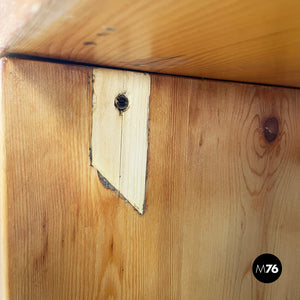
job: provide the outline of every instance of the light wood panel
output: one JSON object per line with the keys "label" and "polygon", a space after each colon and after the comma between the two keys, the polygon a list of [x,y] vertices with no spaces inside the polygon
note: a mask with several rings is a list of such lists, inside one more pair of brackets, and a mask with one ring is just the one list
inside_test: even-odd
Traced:
{"label": "light wood panel", "polygon": [[16,53],[96,64],[106,66],[163,73],[270,84],[293,86],[300,86],[300,2],[296,0],[250,1],[222,0],[189,0],[185,1],[163,0],[148,0],[144,1],[132,0],[123,1],[117,0],[106,1],[92,0],[67,0],[63,1],[23,0],[10,1],[6,0],[1,4],[0,47],[3,53]]}
{"label": "light wood panel", "polygon": [[[299,179],[299,90],[219,82],[158,75],[151,75],[148,170],[146,193],[147,208],[143,216],[138,215],[130,205],[102,186],[95,169],[90,166],[89,155],[91,125],[92,69],[76,66],[9,59],[2,61],[2,81],[1,124],[5,124],[3,137],[6,152],[1,153],[6,165],[6,185],[2,182],[1,191],[4,196],[6,219],[1,219],[1,226],[6,223],[7,268],[9,299],[212,299],[274,300],[296,299],[300,293],[297,277],[300,265],[299,218],[300,214]],[[283,265],[283,271],[279,280],[271,284],[258,283],[251,273],[251,264],[257,255],[269,251],[279,257]],[[277,136],[275,118],[278,122]]]}
{"label": "light wood panel", "polygon": [[[121,196],[132,204],[140,214],[144,214],[148,140],[148,119],[150,88],[150,75],[145,73],[96,68],[93,72],[93,96],[91,146],[91,163],[99,172],[99,176],[104,184],[111,189],[117,191]],[[128,104],[127,109],[123,111],[118,109],[115,104],[119,96],[126,97]]]}

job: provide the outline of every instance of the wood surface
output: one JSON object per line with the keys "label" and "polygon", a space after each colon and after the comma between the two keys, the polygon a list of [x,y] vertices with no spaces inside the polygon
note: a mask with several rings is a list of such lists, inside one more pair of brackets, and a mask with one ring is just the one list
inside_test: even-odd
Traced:
{"label": "wood surface", "polygon": [[[10,300],[21,299],[73,299],[194,299],[293,300],[299,298],[300,288],[298,283],[300,242],[299,155],[300,140],[299,115],[299,90],[156,75],[151,75],[149,127],[148,177],[146,191],[146,210],[143,217],[110,190],[104,188],[89,160],[91,129],[92,69],[86,67],[10,59],[2,59],[2,82],[1,123],[5,151],[0,153],[6,166],[6,181],[1,181],[1,206],[5,203],[5,219],[1,218],[1,227],[6,229],[7,269],[7,286]],[[251,273],[251,264],[256,257],[265,252],[271,252],[280,258],[283,268],[282,276],[273,284],[264,284],[257,281]]]}
{"label": "wood surface", "polygon": [[129,0],[125,1],[115,0],[108,1],[90,0],[55,0],[51,1],[41,0],[3,0],[1,6],[0,47],[2,54],[13,53],[67,60],[128,69],[220,79],[300,87],[300,2],[296,0],[255,0],[251,1],[221,0],[188,0],[184,1],[164,0]]}
{"label": "wood surface", "polygon": [[4,140],[5,133],[5,129],[3,107],[3,100],[2,96],[3,94],[2,89],[3,85],[2,77],[3,71],[2,67],[4,63],[4,59],[0,64],[0,299],[8,299],[7,281],[8,277],[7,270],[7,242],[6,244],[7,234],[6,236],[7,231],[6,222],[7,224],[6,211],[6,168],[5,163],[6,159],[5,148],[5,138]]}
{"label": "wood surface", "polygon": [[[99,68],[95,68],[93,72],[93,93],[91,147],[91,163],[100,173],[99,175],[106,186],[116,191],[125,199],[136,208],[139,213],[143,214],[145,201],[146,170],[147,160],[148,138],[148,120],[150,85],[150,75],[145,73],[124,71]],[[121,112],[115,107],[115,100],[119,95],[127,96],[128,106],[127,111]]]}

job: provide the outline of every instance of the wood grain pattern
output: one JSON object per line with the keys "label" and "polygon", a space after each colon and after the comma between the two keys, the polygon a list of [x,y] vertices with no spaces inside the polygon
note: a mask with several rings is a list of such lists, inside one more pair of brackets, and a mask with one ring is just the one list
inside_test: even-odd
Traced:
{"label": "wood grain pattern", "polygon": [[7,237],[7,222],[6,213],[7,209],[6,204],[6,192],[7,194],[6,186],[7,188],[6,179],[6,164],[5,141],[4,137],[5,135],[5,127],[3,107],[3,100],[2,96],[3,94],[2,89],[3,85],[2,76],[2,67],[5,63],[5,59],[3,59],[0,65],[0,299],[8,299],[8,287],[7,260],[7,245],[6,241]]}
{"label": "wood grain pattern", "polygon": [[20,33],[20,32],[24,32],[24,27],[35,17],[37,12],[38,12],[42,2],[41,0],[32,0],[20,1],[1,1],[0,6],[0,18],[1,22],[0,31],[0,41],[1,39],[0,48],[0,52],[3,52],[10,45],[14,43],[13,42]]}
{"label": "wood grain pattern", "polygon": [[[148,138],[148,120],[150,85],[150,75],[145,73],[124,71],[99,68],[95,68],[93,72],[93,101],[91,147],[91,164],[100,172],[99,176],[106,187],[117,190],[121,197],[125,199],[136,208],[139,213],[143,214],[145,201],[146,170],[147,160]],[[126,95],[128,103],[128,109],[122,113],[115,107],[114,102],[118,95]]]}
{"label": "wood grain pattern", "polygon": [[3,53],[15,53],[54,58],[136,70],[201,77],[300,87],[300,21],[299,17],[300,2],[296,0],[264,0],[244,1],[228,0],[224,1],[198,0],[177,1],[169,0],[148,0],[144,1],[132,0],[125,1],[115,0],[110,1],[84,0],[47,1],[37,0],[25,1],[25,5],[23,0],[13,1],[5,0],[0,11],[1,23],[0,47]]}
{"label": "wood grain pattern", "polygon": [[[90,167],[89,156],[91,126],[92,69],[76,66],[9,59],[2,61],[2,82],[1,124],[5,123],[4,142],[6,152],[2,152],[6,165],[6,186],[1,185],[1,192],[6,191],[5,197],[7,222],[8,275],[9,299],[196,299],[295,300],[300,294],[297,275],[300,265],[299,221],[300,209],[299,184],[299,111],[299,90],[151,75],[148,174],[146,197],[147,209],[143,216],[138,215],[131,206],[103,187],[94,168]],[[283,265],[283,273],[278,281],[267,285],[258,282],[251,274],[251,265],[254,258],[265,251],[279,256]],[[278,132],[274,141],[270,142],[264,137],[276,133],[272,118],[278,119]]]}

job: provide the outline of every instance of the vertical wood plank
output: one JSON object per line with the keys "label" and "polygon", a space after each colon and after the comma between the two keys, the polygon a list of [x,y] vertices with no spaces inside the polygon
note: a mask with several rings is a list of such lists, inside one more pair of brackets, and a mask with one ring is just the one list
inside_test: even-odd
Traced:
{"label": "vertical wood plank", "polygon": [[[161,298],[168,299],[177,297],[183,299],[297,299],[300,292],[296,275],[300,265],[298,254],[300,250],[299,238],[300,194],[298,184],[300,180],[299,163],[299,90],[179,78],[152,75],[151,79],[150,142],[149,177],[154,179],[148,187],[153,197],[160,197],[164,213],[162,213],[165,235],[162,240],[171,247],[165,249],[169,255],[161,255],[165,260],[158,265],[165,266],[169,260],[168,284],[173,286],[170,290],[160,287],[164,293]],[[283,264],[283,274],[277,282],[268,285],[260,283],[253,277],[251,269],[253,260],[261,253],[271,252],[279,257]],[[276,118],[279,124],[278,134],[274,142],[269,142],[264,136],[266,120]]]}
{"label": "vertical wood plank", "polygon": [[7,192],[6,175],[6,167],[5,138],[5,124],[4,120],[5,118],[3,106],[4,99],[2,98],[3,94],[2,92],[3,84],[3,69],[5,69],[6,59],[2,59],[0,65],[0,154],[0,216],[0,299],[8,299],[8,285],[7,262],[7,230],[6,221],[7,223],[6,208],[7,200],[6,196]]}
{"label": "vertical wood plank", "polygon": [[[99,176],[103,184],[107,187],[118,192],[121,197],[126,199],[139,213],[143,214],[144,210],[145,196],[146,174],[148,139],[148,118],[150,87],[150,78],[149,74],[100,68],[93,69],[93,98],[91,152],[91,163],[99,172]],[[128,104],[127,109],[123,111],[119,111],[115,105],[118,96],[126,97]]]}
{"label": "vertical wood plank", "polygon": [[114,188],[119,189],[120,161],[121,135],[122,120],[116,110],[113,104],[115,98],[119,92],[123,92],[124,79],[121,71],[117,71],[106,69],[95,69],[93,72],[94,79],[93,88],[93,100],[92,123],[91,141],[92,159],[92,164],[107,180]]}
{"label": "vertical wood plank", "polygon": [[[91,190],[89,179],[88,155],[89,141],[84,139],[90,130],[91,69],[81,67],[8,59],[3,72],[3,81],[2,102],[4,120],[6,125],[4,138],[6,151],[7,203],[8,272],[9,293],[10,299],[82,299],[88,290],[83,291],[81,286],[88,285],[91,273],[89,269],[91,262],[89,256],[85,256],[84,236],[78,237],[78,232],[84,232],[85,224],[80,222],[81,207],[85,207],[88,211],[93,211],[91,202],[87,202],[86,198]],[[86,222],[92,222],[89,215]]]}

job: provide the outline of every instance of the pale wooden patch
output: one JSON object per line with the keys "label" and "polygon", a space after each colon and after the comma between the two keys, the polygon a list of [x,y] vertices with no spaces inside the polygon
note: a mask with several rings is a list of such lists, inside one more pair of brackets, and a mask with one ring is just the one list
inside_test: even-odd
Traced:
{"label": "pale wooden patch", "polygon": [[[147,154],[148,142],[148,110],[150,90],[150,77],[148,74],[133,72],[104,69],[94,69],[93,73],[94,79],[93,109],[92,128],[91,156],[92,164],[109,183],[105,183],[106,186],[119,191],[120,195],[130,202],[141,214],[144,212],[144,206],[146,175]],[[129,101],[129,107],[125,112],[120,113],[114,104],[114,100],[120,94],[125,94]]]}

